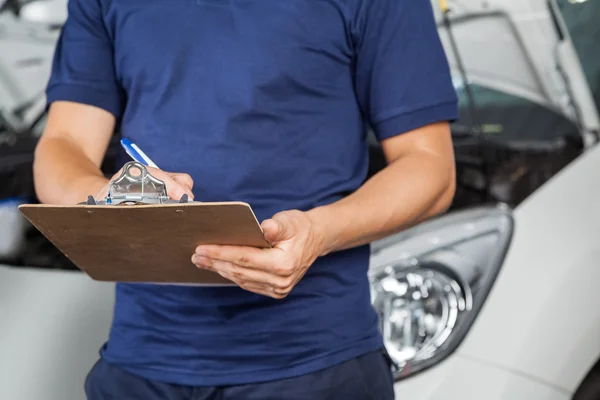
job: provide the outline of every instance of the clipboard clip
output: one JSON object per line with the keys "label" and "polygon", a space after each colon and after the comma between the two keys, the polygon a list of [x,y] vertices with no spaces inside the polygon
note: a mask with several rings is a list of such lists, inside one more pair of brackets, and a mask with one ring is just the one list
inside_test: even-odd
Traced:
{"label": "clipboard clip", "polygon": [[118,205],[159,204],[188,203],[188,195],[184,194],[180,200],[172,200],[168,197],[165,183],[152,175],[148,171],[144,165],[136,161],[130,161],[124,165],[122,172],[117,178],[109,183],[108,194],[104,201],[96,201],[93,196],[89,196],[86,202],[79,204],[92,205]]}

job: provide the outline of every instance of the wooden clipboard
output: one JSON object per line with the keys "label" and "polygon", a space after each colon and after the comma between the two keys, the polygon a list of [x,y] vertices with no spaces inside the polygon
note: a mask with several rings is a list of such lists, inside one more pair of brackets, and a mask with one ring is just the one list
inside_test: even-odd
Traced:
{"label": "wooden clipboard", "polygon": [[22,205],[18,208],[26,218],[78,267],[93,279],[97,281],[220,285],[233,283],[215,273],[199,269],[192,264],[191,259],[196,247],[201,244],[240,245],[262,248],[270,247],[249,204],[240,202],[213,203],[192,202],[179,204],[115,205]]}

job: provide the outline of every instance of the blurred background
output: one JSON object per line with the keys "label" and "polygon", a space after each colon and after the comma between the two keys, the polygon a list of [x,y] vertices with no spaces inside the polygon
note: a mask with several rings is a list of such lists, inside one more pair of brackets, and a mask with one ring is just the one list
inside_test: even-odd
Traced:
{"label": "blurred background", "polygon": [[[460,120],[452,125],[457,167],[458,188],[451,210],[442,219],[373,244],[373,297],[390,352],[398,364],[397,398],[426,399],[571,399],[582,400],[600,399],[600,359],[600,295],[596,295],[600,268],[599,230],[600,156],[596,144],[599,138],[600,80],[600,0],[457,0],[432,3],[460,102]],[[33,150],[45,124],[45,89],[56,41],[67,15],[66,0],[0,0],[0,400],[58,400],[83,398],[82,382],[108,332],[112,310],[112,284],[91,281],[18,213],[18,204],[37,202],[32,179]],[[451,240],[443,250],[456,252],[449,258],[430,258],[442,249],[437,247],[424,256],[413,242],[436,237]],[[423,281],[412,284],[400,255],[408,250],[423,263],[423,270],[411,271]],[[102,167],[108,177],[116,171],[115,157],[120,150],[118,130]],[[371,175],[386,166],[378,144],[370,134]],[[483,236],[494,233],[494,241],[469,247],[459,247],[476,236],[463,234],[468,226]],[[391,290],[383,283],[390,277],[406,286],[401,292]],[[433,287],[418,301],[407,294]],[[395,271],[382,275],[381,268],[392,265]]]}

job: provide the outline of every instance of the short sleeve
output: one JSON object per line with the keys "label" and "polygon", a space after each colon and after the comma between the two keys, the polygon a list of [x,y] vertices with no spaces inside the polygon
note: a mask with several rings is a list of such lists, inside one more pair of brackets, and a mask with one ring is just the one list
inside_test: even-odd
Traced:
{"label": "short sleeve", "polygon": [[104,109],[117,117],[121,116],[123,105],[123,92],[115,77],[114,55],[113,46],[106,29],[99,0],[69,0],[68,7],[68,17],[63,27],[55,50],[50,78],[46,89],[47,103],[49,104],[55,101],[71,101],[91,105]]}
{"label": "short sleeve", "polygon": [[448,62],[438,33],[430,0],[359,0],[361,4],[357,11],[354,25],[356,56],[355,86],[359,103],[378,139],[382,140],[435,122],[456,120],[458,116],[457,96],[451,78]]}

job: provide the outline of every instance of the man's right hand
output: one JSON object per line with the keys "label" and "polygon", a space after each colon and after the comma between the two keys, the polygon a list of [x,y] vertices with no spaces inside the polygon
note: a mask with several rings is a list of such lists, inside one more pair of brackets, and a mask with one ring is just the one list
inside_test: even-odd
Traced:
{"label": "man's right hand", "polygon": [[[189,200],[193,200],[194,196],[192,192],[193,186],[193,180],[190,175],[183,173],[173,173],[164,171],[151,167],[146,167],[148,171],[151,175],[165,183],[169,198],[173,200],[179,200],[184,194],[188,194]],[[102,200],[107,197],[109,182],[98,191],[95,197],[98,200]],[[110,180],[110,181],[114,180],[120,176],[123,169],[121,168]]]}
{"label": "man's right hand", "polygon": [[[100,168],[115,127],[115,117],[103,109],[83,104],[62,101],[52,103],[48,115],[48,121],[44,132],[38,143],[35,154],[34,168],[35,186],[38,198],[42,203],[55,204],[76,204],[83,201],[90,195],[95,195],[96,199],[102,200],[106,197],[109,183]],[[186,193],[193,200],[192,190],[193,182],[188,174],[167,172],[153,168],[147,168],[151,174],[165,183],[169,197],[178,200]],[[120,170],[112,179],[120,176]]]}

